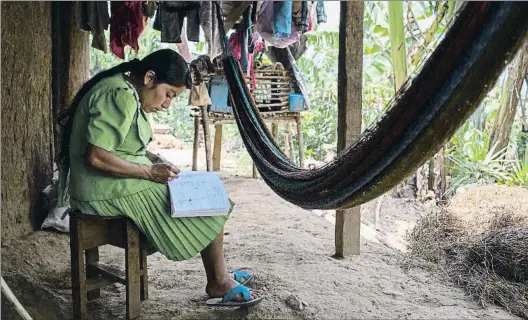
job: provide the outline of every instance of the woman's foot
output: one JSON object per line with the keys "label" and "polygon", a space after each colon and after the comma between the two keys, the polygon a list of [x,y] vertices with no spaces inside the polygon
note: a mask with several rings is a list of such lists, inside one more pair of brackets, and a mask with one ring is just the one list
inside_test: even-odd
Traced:
{"label": "woman's foot", "polygon": [[[230,291],[240,284],[232,278],[232,275],[230,275],[229,278],[219,282],[208,283],[206,287],[206,291],[207,295],[211,298],[222,298]],[[251,289],[251,301],[264,295],[263,291],[255,290]],[[244,301],[242,294],[238,294],[233,301],[242,302]]]}

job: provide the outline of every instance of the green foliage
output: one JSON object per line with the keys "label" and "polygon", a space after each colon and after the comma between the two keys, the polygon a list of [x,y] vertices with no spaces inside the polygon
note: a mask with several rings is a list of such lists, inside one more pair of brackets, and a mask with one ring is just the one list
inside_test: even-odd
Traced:
{"label": "green foliage", "polygon": [[303,74],[305,82],[308,88],[311,110],[303,115],[303,137],[305,142],[306,156],[318,160],[323,160],[326,154],[327,150],[325,146],[330,144],[334,146],[331,151],[335,152],[335,148],[337,139],[337,67],[339,44],[339,37],[338,32],[315,32],[308,35],[308,45],[311,49],[303,57],[299,58],[297,62],[299,67]]}
{"label": "green foliage", "polygon": [[523,157],[515,153],[512,160],[508,150],[512,145],[501,150],[489,147],[491,123],[497,112],[499,86],[490,92],[483,104],[457,132],[451,140],[452,147],[446,150],[446,156],[450,162],[449,169],[452,176],[450,187],[446,190],[446,194],[450,194],[460,187],[470,184],[488,184],[495,183],[528,187],[528,163],[526,149]]}
{"label": "green foliage", "polygon": [[446,157],[451,161],[452,165],[450,169],[453,176],[450,186],[446,191],[447,195],[451,193],[461,186],[475,183],[484,184],[503,182],[508,179],[508,173],[505,160],[503,160],[506,150],[501,150],[497,151],[493,148],[489,149],[489,136],[486,132],[476,128],[472,122],[468,120],[452,139],[453,147],[446,151]]}
{"label": "green foliage", "polygon": [[505,182],[509,185],[528,186],[528,148],[525,148],[522,156],[517,155],[515,159],[512,163],[512,169],[508,173],[509,181]]}

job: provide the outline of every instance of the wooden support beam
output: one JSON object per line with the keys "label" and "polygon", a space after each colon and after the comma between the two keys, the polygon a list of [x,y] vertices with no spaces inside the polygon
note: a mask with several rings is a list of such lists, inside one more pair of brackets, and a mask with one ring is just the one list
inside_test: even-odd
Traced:
{"label": "wooden support beam", "polygon": [[197,115],[194,118],[194,131],[193,148],[192,167],[192,171],[197,171],[198,169],[198,161],[199,141],[200,119]]}
{"label": "wooden support beam", "polygon": [[208,115],[207,108],[208,107],[205,106],[201,107],[201,115],[203,127],[204,135],[205,148],[206,158],[206,168],[207,172],[212,171],[212,162],[211,145],[211,141],[209,125],[210,124]]}
{"label": "wooden support beam", "polygon": [[302,129],[301,116],[300,112],[296,118],[295,118],[297,126],[298,145],[299,153],[299,166],[304,169],[304,147]]}
{"label": "wooden support beam", "polygon": [[219,171],[221,166],[221,160],[222,138],[222,124],[216,124],[215,127],[215,137],[213,149],[213,171]]}
{"label": "wooden support beam", "polygon": [[236,5],[232,7],[230,12],[228,13],[225,19],[225,25],[224,25],[226,33],[235,25],[237,21],[242,15],[247,8],[251,3],[251,1],[239,1],[241,2],[236,2]]}
{"label": "wooden support beam", "polygon": [[[364,3],[357,1],[342,1],[340,5],[339,53],[338,72],[338,79],[339,83],[338,90],[338,151],[341,151],[358,139],[361,133],[362,115],[362,80],[363,46],[363,25]],[[336,257],[345,257],[351,255],[356,255],[360,253],[360,228],[361,222],[360,207],[336,211],[335,237]]]}
{"label": "wooden support beam", "polygon": [[[85,81],[87,81],[90,75],[89,65],[90,57],[90,48],[89,33],[79,29],[76,14],[78,3],[67,1],[51,2],[52,12],[52,26],[51,30],[52,42],[52,66],[51,70],[52,88],[52,101],[53,117],[69,106],[73,98]],[[54,144],[54,150],[55,156],[59,149],[58,140],[60,130],[60,126],[53,120],[53,127],[55,139]]]}
{"label": "wooden support beam", "polygon": [[272,122],[272,135],[275,140],[276,143],[278,143],[278,123],[279,122],[276,121]]}
{"label": "wooden support beam", "polygon": [[284,138],[285,152],[286,156],[290,159],[292,159],[291,140],[291,134],[290,125],[289,121],[288,121],[284,123]]}

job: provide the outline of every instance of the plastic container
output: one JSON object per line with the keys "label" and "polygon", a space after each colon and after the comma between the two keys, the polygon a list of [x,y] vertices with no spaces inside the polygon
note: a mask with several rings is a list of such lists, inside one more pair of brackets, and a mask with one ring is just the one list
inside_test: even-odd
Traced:
{"label": "plastic container", "polygon": [[294,112],[299,112],[304,111],[304,104],[305,104],[303,95],[299,93],[290,93],[289,96],[289,105],[288,107],[289,111]]}
{"label": "plastic container", "polygon": [[228,102],[229,91],[226,78],[218,76],[211,76],[209,83],[209,95],[211,99],[211,104],[210,111],[214,112],[218,112],[231,113],[232,109]]}

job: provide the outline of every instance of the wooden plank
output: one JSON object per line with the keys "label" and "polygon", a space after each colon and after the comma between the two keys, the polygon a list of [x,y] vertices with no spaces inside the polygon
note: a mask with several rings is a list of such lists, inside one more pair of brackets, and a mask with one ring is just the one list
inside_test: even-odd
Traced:
{"label": "wooden plank", "polygon": [[90,291],[102,288],[115,283],[115,282],[111,280],[100,275],[96,276],[97,277],[87,279],[86,286],[87,290]]}
{"label": "wooden plank", "polygon": [[[258,82],[258,85],[273,85],[290,86],[291,84],[291,82],[282,80],[283,81],[278,80],[280,81],[264,80],[262,80]],[[258,80],[257,78],[256,80]]]}
{"label": "wooden plank", "polygon": [[215,137],[213,149],[213,171],[219,171],[221,166],[221,161],[222,139],[222,124],[216,124],[215,127]]}
{"label": "wooden plank", "polygon": [[284,138],[285,152],[286,156],[290,159],[292,159],[291,142],[291,137],[290,122],[288,121],[286,122],[284,122]]}
{"label": "wooden plank", "polygon": [[206,160],[206,168],[207,172],[212,171],[212,162],[211,145],[211,141],[209,125],[209,119],[208,115],[207,108],[206,106],[202,106],[201,109],[201,114],[203,127],[204,137],[205,146]]}
{"label": "wooden plank", "polygon": [[[93,263],[97,263],[99,260],[99,254],[98,247],[96,247],[89,249],[85,250],[85,257],[87,266],[86,275],[87,279],[93,278],[97,276],[97,272],[91,268],[88,268],[88,265]],[[88,285],[87,287],[87,298],[89,301],[95,299],[100,298],[100,290],[99,288],[93,289],[88,289]]]}
{"label": "wooden plank", "polygon": [[255,80],[268,80],[271,82],[275,81],[278,82],[288,84],[290,84],[291,78],[289,75],[263,75],[255,74]]}
{"label": "wooden plank", "polygon": [[271,92],[268,90],[263,89],[261,90],[256,90],[252,92],[252,96],[253,95],[255,99],[263,100],[268,99],[279,100],[277,99],[289,98],[289,93],[290,95],[291,90],[285,90],[281,92]]}
{"label": "wooden plank", "polygon": [[87,306],[86,308],[87,298],[85,270],[83,248],[80,241],[82,237],[82,231],[79,227],[80,222],[77,216],[72,216],[70,219],[70,240],[71,262],[72,295],[73,313],[74,319],[79,319],[83,320],[87,319]]}
{"label": "wooden plank", "polygon": [[276,121],[272,122],[272,135],[275,140],[276,143],[278,143],[278,123],[279,122]]}
{"label": "wooden plank", "polygon": [[134,319],[140,317],[140,276],[139,249],[140,245],[139,232],[132,222],[127,222],[126,230],[127,240],[127,245],[125,249],[126,283],[126,313],[127,319]]}
{"label": "wooden plank", "polygon": [[298,140],[299,160],[299,164],[301,168],[304,168],[304,157],[305,159],[304,153],[304,149],[303,138],[302,129],[301,116],[300,114],[296,117],[297,131]]}
{"label": "wooden plank", "polygon": [[199,132],[200,118],[198,117],[194,117],[194,131],[193,148],[192,169],[192,171],[197,171],[198,169],[198,163],[197,158],[198,160],[199,142]]}
{"label": "wooden plank", "polygon": [[281,107],[288,106],[288,102],[286,101],[285,101],[281,103],[257,103],[257,106],[260,110],[260,108],[277,107]]}
{"label": "wooden plank", "polygon": [[[349,2],[345,1],[340,3],[340,16],[338,78],[339,83],[338,90],[338,151],[342,150],[357,140],[361,134],[362,110],[362,77],[363,43],[363,25],[364,3],[353,1]],[[336,257],[344,257],[360,253],[360,228],[361,222],[360,207],[336,211],[335,237]]]}
{"label": "wooden plank", "polygon": [[236,22],[242,15],[246,9],[251,3],[251,1],[239,1],[241,2],[237,2],[237,5],[232,7],[232,10],[228,13],[227,14],[225,18],[225,22],[224,26],[226,33],[234,26]]}
{"label": "wooden plank", "polygon": [[86,266],[94,273],[99,274],[114,283],[118,283],[126,285],[126,276],[123,270],[118,269],[107,264],[100,262],[94,262]]}
{"label": "wooden plank", "polygon": [[142,301],[148,299],[148,277],[147,254],[147,239],[143,234],[140,238],[140,267],[141,271],[140,286],[140,300]]}
{"label": "wooden plank", "polygon": [[258,172],[255,164],[253,161],[252,170],[252,177],[255,179],[259,178],[258,177]]}

